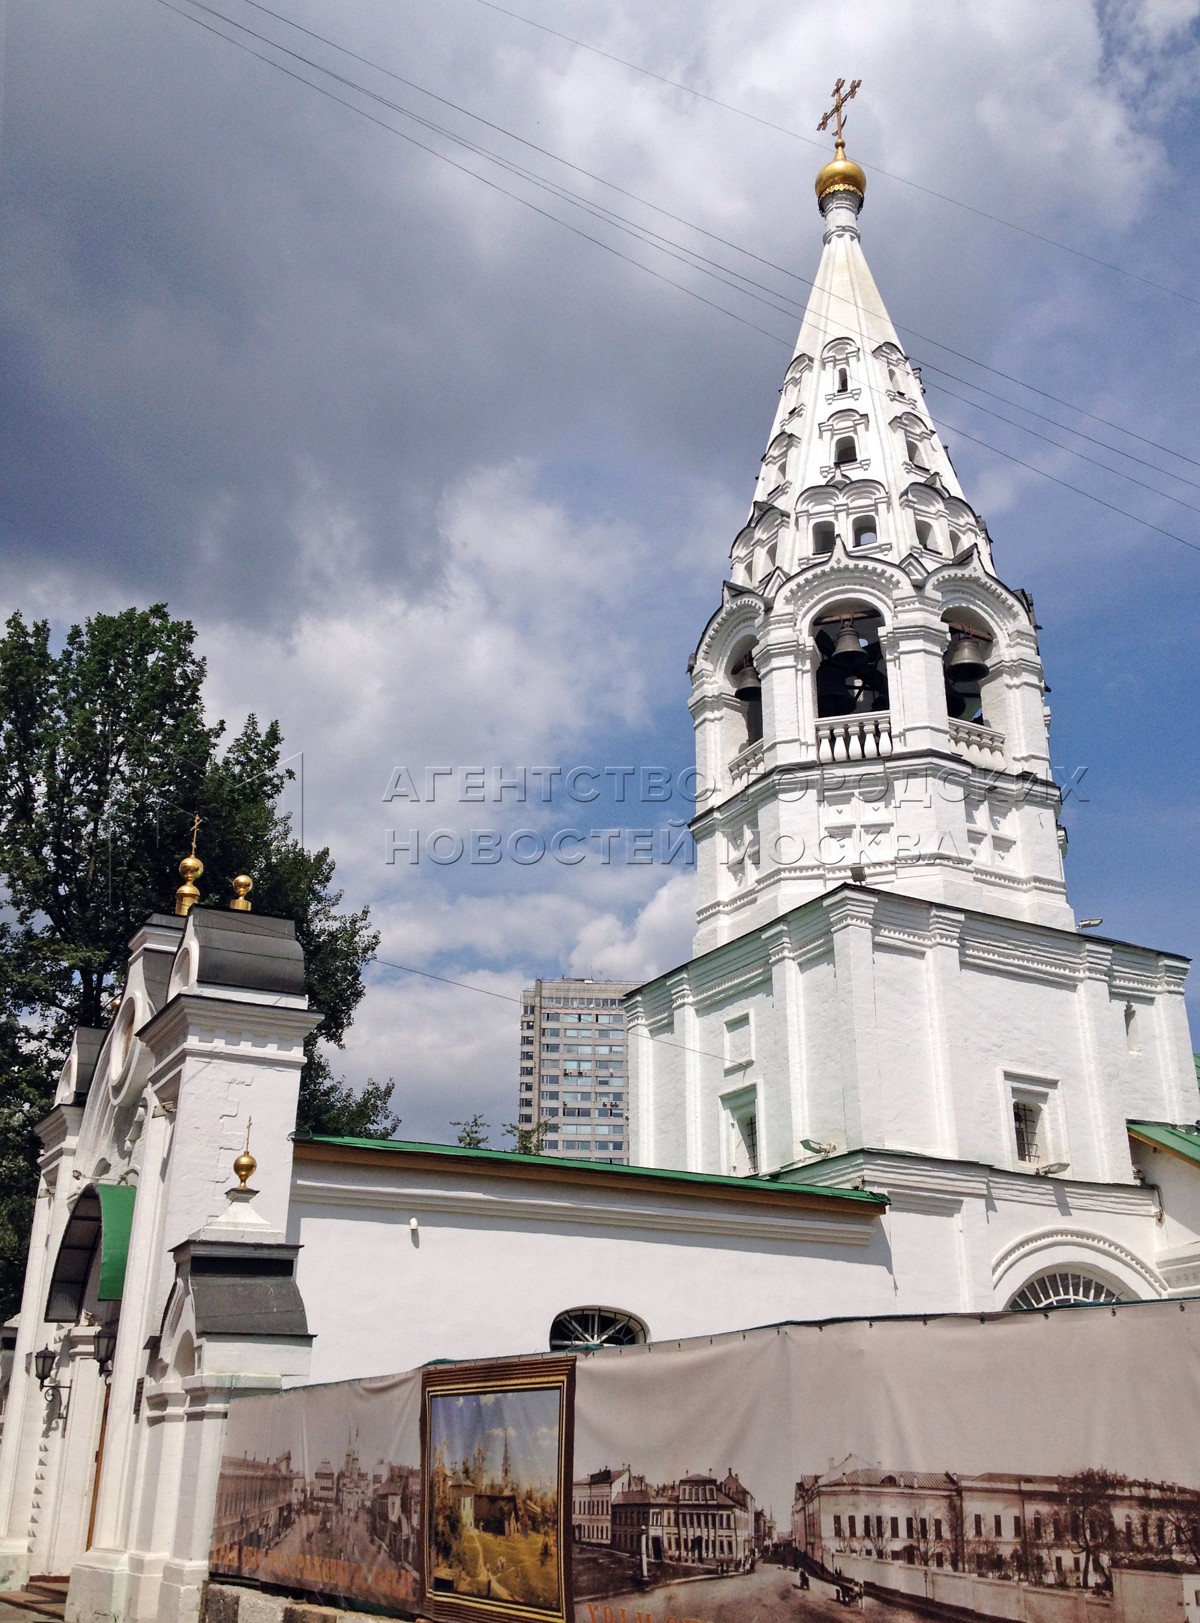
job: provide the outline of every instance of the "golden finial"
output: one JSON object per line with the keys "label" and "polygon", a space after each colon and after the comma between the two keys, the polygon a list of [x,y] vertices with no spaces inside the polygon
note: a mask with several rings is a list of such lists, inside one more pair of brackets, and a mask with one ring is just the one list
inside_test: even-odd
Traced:
{"label": "golden finial", "polygon": [[249,893],[253,888],[253,881],[251,877],[245,874],[239,874],[232,880],[232,888],[235,893],[233,899],[228,903],[230,910],[250,911],[252,906],[247,898]]}
{"label": "golden finial", "polygon": [[189,855],[184,857],[179,865],[179,872],[185,883],[176,889],[174,914],[185,916],[200,899],[200,893],[194,882],[204,871],[203,864],[196,855],[196,844],[201,820],[197,814],[193,820],[191,832],[191,850]]}
{"label": "golden finial", "polygon": [[826,131],[832,119],[835,124],[835,158],[819,172],[816,182],[816,191],[819,204],[831,193],[845,191],[856,193],[861,201],[865,194],[866,178],[861,166],[846,158],[844,132],[846,103],[854,98],[861,85],[862,80],[853,80],[847,90],[844,79],[839,78],[832,92],[833,106],[823,116],[817,127],[819,131]]}
{"label": "golden finial", "polygon": [[250,1154],[249,1147],[252,1124],[252,1117],[247,1122],[246,1142],[244,1149],[234,1160],[233,1169],[239,1181],[239,1191],[247,1189],[249,1179],[254,1173],[257,1167],[256,1159]]}

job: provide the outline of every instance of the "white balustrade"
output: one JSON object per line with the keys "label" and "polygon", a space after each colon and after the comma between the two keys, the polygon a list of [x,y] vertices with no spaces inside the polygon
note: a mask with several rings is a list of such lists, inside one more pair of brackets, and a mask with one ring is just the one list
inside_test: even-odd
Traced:
{"label": "white balustrade", "polygon": [[870,712],[819,720],[817,726],[818,761],[823,764],[862,761],[889,757],[893,751],[890,714],[886,712]]}
{"label": "white balustrade", "polygon": [[1002,769],[1005,765],[1003,733],[980,723],[951,719],[949,723],[951,746],[975,764],[994,769]]}

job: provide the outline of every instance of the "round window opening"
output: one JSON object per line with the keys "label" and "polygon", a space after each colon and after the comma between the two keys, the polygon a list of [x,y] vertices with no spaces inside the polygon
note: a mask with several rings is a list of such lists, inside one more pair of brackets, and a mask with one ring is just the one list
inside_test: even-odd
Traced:
{"label": "round window opening", "polygon": [[1123,1298],[1108,1285],[1088,1275],[1071,1271],[1053,1271],[1037,1276],[1016,1293],[1008,1304],[1008,1310],[1035,1310],[1066,1305],[1109,1304],[1121,1302]]}
{"label": "round window opening", "polygon": [[550,1351],[582,1350],[599,1347],[641,1345],[649,1339],[645,1323],[632,1315],[615,1309],[600,1307],[580,1307],[561,1312],[552,1323],[549,1341]]}

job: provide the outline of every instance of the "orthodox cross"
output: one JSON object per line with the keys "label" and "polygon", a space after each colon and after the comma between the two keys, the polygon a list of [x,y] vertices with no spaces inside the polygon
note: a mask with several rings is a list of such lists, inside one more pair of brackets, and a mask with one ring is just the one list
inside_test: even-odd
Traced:
{"label": "orthodox cross", "polygon": [[844,109],[847,102],[854,98],[863,81],[855,79],[851,83],[849,89],[845,91],[845,79],[839,78],[832,92],[834,106],[825,113],[817,127],[821,133],[828,128],[831,119],[836,121],[836,144],[840,146],[844,145]]}
{"label": "orthodox cross", "polygon": [[198,832],[202,820],[197,813],[193,819],[193,823],[190,831],[191,835],[191,855],[195,857]]}

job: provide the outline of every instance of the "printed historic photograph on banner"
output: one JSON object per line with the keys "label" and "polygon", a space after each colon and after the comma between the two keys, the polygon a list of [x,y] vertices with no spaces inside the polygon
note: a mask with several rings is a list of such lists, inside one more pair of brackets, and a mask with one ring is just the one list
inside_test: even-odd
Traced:
{"label": "printed historic photograph on banner", "polygon": [[421,1492],[419,1461],[419,1374],[295,1390],[265,1399],[245,1399],[232,1403],[215,1510],[211,1568],[214,1576],[237,1578],[386,1610],[409,1610],[417,1605]]}
{"label": "printed historic photograph on banner", "polygon": [[425,1489],[425,1604],[435,1616],[459,1617],[467,1613],[564,1618],[569,1591],[567,1565],[569,1533],[565,1529],[564,1483],[569,1480],[571,1362],[425,1371],[422,1436]]}
{"label": "printed historic photograph on banner", "polygon": [[[880,1622],[913,1616],[1019,1620],[1023,1623],[1142,1623],[1170,1617],[1200,1623],[1200,1432],[1195,1417],[1197,1334],[1192,1316],[1165,1302],[1060,1313],[791,1325],[590,1357],[578,1365],[571,1521],[575,1623],[811,1623],[852,1611]],[[1152,1367],[1157,1398],[1146,1401],[1136,1372]]]}

